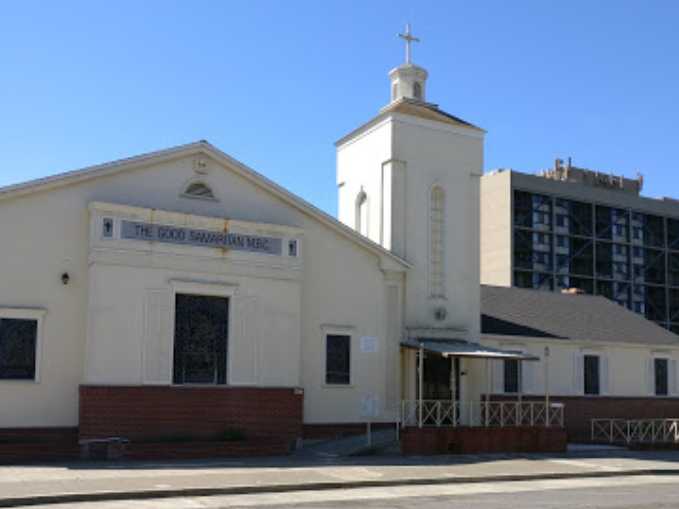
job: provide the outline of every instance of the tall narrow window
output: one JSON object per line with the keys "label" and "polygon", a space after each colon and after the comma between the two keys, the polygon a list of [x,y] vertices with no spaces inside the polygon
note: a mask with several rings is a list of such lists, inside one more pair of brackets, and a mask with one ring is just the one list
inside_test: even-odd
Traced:
{"label": "tall narrow window", "polygon": [[369,232],[368,225],[368,200],[366,194],[362,189],[356,200],[356,230],[363,235],[367,237]]}
{"label": "tall narrow window", "polygon": [[669,378],[668,359],[660,358],[654,359],[654,363],[655,395],[660,396],[666,396],[669,392]]}
{"label": "tall narrow window", "polygon": [[600,360],[598,355],[584,355],[584,393],[588,395],[596,395],[600,394]]}
{"label": "tall narrow window", "polygon": [[520,392],[519,365],[520,360],[512,359],[504,360],[504,393],[516,393]]}
{"label": "tall narrow window", "polygon": [[445,297],[444,248],[444,241],[445,196],[443,190],[437,186],[431,191],[430,234],[430,292],[432,297],[439,298]]}
{"label": "tall narrow window", "polygon": [[413,86],[413,95],[415,99],[422,100],[422,88],[420,83],[419,82],[415,82]]}
{"label": "tall narrow window", "polygon": [[349,335],[333,334],[326,335],[326,384],[346,385],[350,384],[351,377],[350,372],[351,365],[350,344],[351,337]]}

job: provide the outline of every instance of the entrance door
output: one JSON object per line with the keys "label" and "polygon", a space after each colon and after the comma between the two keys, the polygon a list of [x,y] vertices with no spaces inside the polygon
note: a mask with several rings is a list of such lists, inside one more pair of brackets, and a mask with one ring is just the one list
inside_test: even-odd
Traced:
{"label": "entrance door", "polygon": [[[451,359],[438,355],[425,353],[423,364],[423,399],[428,400],[441,400],[450,401],[452,397],[451,390]],[[460,359],[456,357],[452,359],[452,365],[455,388],[455,400],[460,401]],[[416,388],[416,394],[419,394],[419,388]],[[419,373],[416,381],[419,383]],[[415,365],[419,367],[419,362]]]}
{"label": "entrance door", "polygon": [[[440,355],[425,353],[423,364],[423,400],[437,400],[446,403],[451,401],[453,397],[451,389],[451,368],[453,372],[453,380],[455,388],[454,395],[455,402],[460,401],[460,374],[460,359],[456,357],[454,358],[446,358]],[[456,424],[460,423],[461,417],[460,413],[461,409],[443,405],[440,410],[444,413],[444,417],[439,424],[449,425],[453,424],[453,416],[455,416]],[[425,424],[432,424],[436,419],[431,415],[425,419]],[[419,386],[416,386],[416,393],[419,394]],[[416,380],[419,385],[419,372]],[[438,419],[441,414],[437,414]],[[419,362],[415,365],[419,366]]]}
{"label": "entrance door", "polygon": [[226,376],[228,335],[228,299],[221,297],[177,294],[175,304],[175,326],[173,380],[174,384],[226,384]]}

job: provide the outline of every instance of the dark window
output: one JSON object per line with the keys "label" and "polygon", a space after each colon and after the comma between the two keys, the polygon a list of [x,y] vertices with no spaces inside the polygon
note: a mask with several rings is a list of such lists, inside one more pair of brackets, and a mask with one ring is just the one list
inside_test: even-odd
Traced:
{"label": "dark window", "polygon": [[415,82],[413,86],[413,94],[415,99],[417,99],[421,100],[422,98],[422,88],[420,83],[419,82]]}
{"label": "dark window", "polygon": [[37,328],[37,320],[2,318],[0,322],[0,379],[10,379],[31,380],[35,378],[36,362]]}
{"label": "dark window", "polygon": [[350,336],[346,335],[341,335],[329,334],[326,338],[326,384],[341,384],[346,385],[350,384]]}
{"label": "dark window", "polygon": [[520,385],[519,382],[519,361],[514,359],[508,359],[504,361],[504,393],[518,393]]}
{"label": "dark window", "polygon": [[297,240],[290,240],[288,246],[288,252],[289,256],[294,257],[296,257],[298,253],[298,245]]}
{"label": "dark window", "polygon": [[518,226],[529,227],[533,227],[532,204],[532,195],[529,193],[521,191],[514,191],[514,224]]}
{"label": "dark window", "polygon": [[668,389],[669,385],[668,380],[668,359],[658,359],[658,358],[654,360],[655,386],[655,395],[661,396],[664,395],[668,395]]}
{"label": "dark window", "polygon": [[595,395],[600,394],[600,370],[599,357],[595,355],[584,355],[584,394]]}
{"label": "dark window", "polygon": [[531,272],[514,271],[514,286],[522,288],[533,288],[532,274]]}
{"label": "dark window", "polygon": [[175,384],[226,384],[227,349],[228,341],[228,299],[221,297],[176,294],[173,380]]}

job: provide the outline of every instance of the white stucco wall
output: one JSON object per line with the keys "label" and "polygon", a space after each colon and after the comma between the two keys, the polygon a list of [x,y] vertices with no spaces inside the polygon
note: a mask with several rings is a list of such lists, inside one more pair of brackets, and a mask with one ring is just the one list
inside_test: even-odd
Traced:
{"label": "white stucco wall", "polygon": [[384,237],[381,224],[382,218],[382,209],[384,197],[383,166],[390,159],[392,151],[392,129],[390,119],[386,119],[337,147],[338,219],[351,228],[356,228],[357,223],[356,212],[356,201],[362,189],[365,193],[368,201],[368,237],[375,242],[381,244]]}
{"label": "white stucco wall", "polygon": [[[544,394],[546,386],[545,381],[545,347],[549,347],[548,373],[549,379],[549,392],[554,395],[573,396],[583,395],[583,355],[598,355],[600,359],[600,376],[601,396],[644,397],[654,397],[653,372],[650,364],[655,357],[666,358],[671,361],[669,367],[674,366],[674,373],[669,376],[669,396],[679,396],[679,375],[676,364],[679,359],[679,347],[658,346],[639,344],[607,343],[596,343],[584,340],[558,340],[548,341],[537,338],[527,338],[523,341],[508,337],[484,336],[482,343],[487,345],[504,349],[524,351],[540,358],[540,361],[523,362],[523,375],[524,393],[529,394]],[[502,362],[493,362],[493,390],[500,393],[503,391]]]}
{"label": "white stucco wall", "polygon": [[481,209],[481,227],[480,231],[481,239],[481,284],[504,286],[512,286],[512,205],[511,172],[507,171],[484,175],[481,180],[481,193],[480,197]]}
{"label": "white stucco wall", "polygon": [[[405,322],[408,329],[423,329],[432,328],[464,331],[468,340],[478,338],[479,329],[480,231],[480,177],[482,173],[484,136],[481,131],[403,114],[391,114],[372,125],[343,140],[337,151],[337,178],[339,187],[339,218],[349,226],[356,227],[355,201],[362,188],[370,198],[370,238],[403,257],[414,266],[409,272],[405,298]],[[431,240],[430,236],[431,192],[434,186],[440,186],[445,194],[444,253],[445,299],[431,298],[429,271]],[[447,316],[443,321],[434,319],[434,310],[441,307],[446,308]]]}
{"label": "white stucco wall", "polygon": [[[396,351],[400,335],[400,301],[392,319],[386,316],[388,288],[393,285],[400,291],[404,266],[371,251],[239,175],[207,153],[198,152],[180,157],[150,160],[129,171],[16,197],[0,198],[0,236],[14,240],[0,246],[0,307],[36,307],[46,310],[39,382],[0,381],[0,426],[77,426],[77,392],[79,383],[112,384],[170,383],[168,366],[146,364],[150,352],[168,353],[171,344],[147,344],[149,308],[155,306],[157,316],[167,316],[163,305],[175,281],[238,289],[232,301],[233,323],[229,382],[260,386],[301,386],[305,391],[305,420],[312,422],[354,422],[361,419],[361,403],[367,395],[379,402],[375,420],[393,418],[397,398],[386,385],[398,371],[398,356],[387,359],[382,353]],[[115,216],[133,213],[161,223],[167,220],[206,221],[241,220],[241,228],[266,228],[270,224],[300,239],[300,259],[291,263],[276,263],[264,255],[226,253],[208,248],[127,245],[103,247],[91,233],[89,206],[95,202],[133,207],[116,209]],[[324,326],[328,325],[346,327],[353,331],[351,388],[324,387]],[[186,183],[196,176],[196,157],[205,162],[200,178],[214,189],[218,201],[188,199],[179,196]],[[359,343],[362,336],[377,337],[378,353],[360,353]],[[156,334],[170,334],[174,324],[168,323]],[[60,280],[64,270],[72,277],[67,287]],[[104,204],[90,212],[93,218],[108,206]]]}

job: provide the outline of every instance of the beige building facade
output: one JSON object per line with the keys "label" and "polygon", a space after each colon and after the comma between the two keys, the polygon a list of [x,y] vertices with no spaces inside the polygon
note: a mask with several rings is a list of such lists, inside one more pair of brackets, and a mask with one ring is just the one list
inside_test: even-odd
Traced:
{"label": "beige building facade", "polygon": [[[484,331],[481,281],[511,287],[513,274],[506,255],[512,248],[511,175],[482,177],[485,131],[426,102],[428,72],[409,62],[390,71],[391,101],[370,120],[337,141],[338,219],[331,217],[205,141],[198,142],[0,189],[0,239],[11,239],[0,246],[0,435],[18,430],[60,428],[76,430],[81,441],[120,437],[133,441],[216,437],[238,430],[257,440],[273,438],[286,444],[368,423],[423,428],[425,424],[487,426],[492,412],[499,411],[490,398],[520,393],[537,397],[550,389],[565,395],[581,395],[581,357],[588,348],[602,352],[601,391],[642,397],[650,367],[630,364],[638,351],[649,359],[660,351],[667,359],[667,395],[675,395],[677,350],[663,335],[658,348],[633,341],[617,348],[614,338],[594,344],[584,335],[562,344],[555,339],[497,329]],[[541,424],[563,423],[563,412],[543,404]],[[550,374],[541,375],[547,345],[553,349]],[[416,435],[410,435],[411,450],[423,451]]]}

